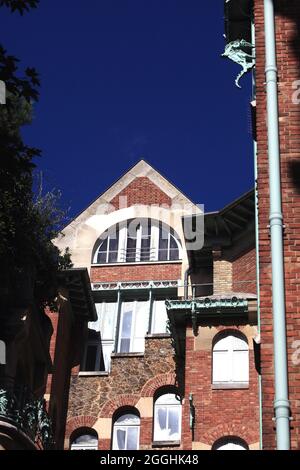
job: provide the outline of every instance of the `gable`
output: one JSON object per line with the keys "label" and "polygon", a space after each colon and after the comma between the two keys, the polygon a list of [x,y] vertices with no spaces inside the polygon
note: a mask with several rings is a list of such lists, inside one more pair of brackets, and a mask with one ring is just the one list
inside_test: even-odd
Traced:
{"label": "gable", "polygon": [[164,192],[146,176],[138,176],[131,182],[110,201],[110,202],[115,209],[116,210],[120,209],[120,206],[125,206],[129,207],[136,204],[151,205],[164,205],[171,206],[172,201],[170,197]]}

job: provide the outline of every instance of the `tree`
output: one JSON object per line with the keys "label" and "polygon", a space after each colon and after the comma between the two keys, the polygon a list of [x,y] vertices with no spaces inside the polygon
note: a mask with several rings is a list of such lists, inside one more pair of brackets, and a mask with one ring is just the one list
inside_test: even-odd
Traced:
{"label": "tree", "polygon": [[[18,67],[18,58],[8,55],[4,48],[0,46],[0,79],[5,82],[7,92],[6,105],[0,105],[0,156],[1,160],[0,171],[0,252],[1,268],[0,275],[1,291],[0,307],[1,311],[8,313],[12,310],[34,300],[37,306],[41,308],[52,303],[56,293],[59,272],[61,268],[71,267],[70,253],[61,254],[52,241],[58,234],[62,224],[65,220],[65,213],[59,206],[59,193],[55,191],[44,194],[40,190],[36,196],[33,190],[33,173],[36,165],[34,159],[42,154],[40,150],[26,145],[23,140],[20,130],[22,126],[30,124],[32,113],[33,103],[38,100],[40,82],[35,68],[28,68],[22,73]],[[5,6],[21,13],[37,6],[38,2],[34,0],[22,1],[0,1],[0,6]]]}

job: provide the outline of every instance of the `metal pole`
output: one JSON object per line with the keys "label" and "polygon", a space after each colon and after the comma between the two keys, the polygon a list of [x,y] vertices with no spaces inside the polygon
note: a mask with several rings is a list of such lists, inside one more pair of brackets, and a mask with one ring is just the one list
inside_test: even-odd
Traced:
{"label": "metal pole", "polygon": [[272,298],[273,320],[274,349],[275,395],[274,407],[276,427],[277,445],[277,450],[288,450],[290,446],[290,407],[288,397],[288,381],[287,356],[285,305],[283,251],[283,219],[281,205],[280,156],[279,135],[277,75],[275,37],[275,20],[273,0],[264,0],[265,43],[266,63],[265,73],[266,77],[267,105],[268,145],[269,171],[270,205],[270,225],[272,272]]}

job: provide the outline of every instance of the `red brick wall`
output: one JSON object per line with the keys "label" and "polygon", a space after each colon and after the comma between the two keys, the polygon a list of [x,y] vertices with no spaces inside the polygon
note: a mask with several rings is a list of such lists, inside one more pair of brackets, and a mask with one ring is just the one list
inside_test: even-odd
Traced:
{"label": "red brick wall", "polygon": [[135,204],[149,204],[147,205],[155,204],[171,206],[171,198],[168,196],[147,177],[137,177],[124,189],[116,196],[109,202],[115,207],[115,211],[119,209],[120,197],[127,197],[126,206],[129,207]]}
{"label": "red brick wall", "polygon": [[[254,362],[254,355],[253,350],[249,350],[250,367],[249,372],[249,388],[236,390],[222,389],[216,390],[212,389],[212,350],[194,350],[194,337],[187,337],[186,344],[185,387],[185,405],[183,411],[183,449],[192,449],[192,433],[189,427],[189,394],[193,393],[193,401],[195,408],[195,420],[194,441],[203,443],[212,446],[217,439],[230,435],[239,437],[245,440],[248,445],[259,442],[258,399],[258,382]],[[227,329],[220,326],[219,330]],[[199,333],[201,336],[201,327]]]}
{"label": "red brick wall", "polygon": [[256,266],[255,249],[252,249],[236,259],[232,263],[232,287],[233,291],[238,292],[246,292],[256,294]]}
{"label": "red brick wall", "polygon": [[[300,340],[300,304],[299,300],[300,254],[300,193],[299,189],[300,125],[300,105],[292,103],[293,82],[300,79],[300,0],[276,1],[276,29],[279,101],[279,112],[282,190],[283,214],[285,227],[284,238],[284,257],[286,301],[287,335],[289,355],[289,390],[293,420],[291,428],[291,444],[293,449],[300,449],[300,382],[299,365],[293,364],[292,354],[295,350],[292,346],[294,340]],[[274,388],[271,285],[270,242],[268,225],[269,207],[266,113],[265,77],[263,0],[255,0],[256,47],[257,117],[258,161],[259,218],[260,236],[259,245],[261,278],[260,283],[261,300],[262,350],[263,424],[263,445],[265,449],[275,448],[275,435],[273,417]]]}
{"label": "red brick wall", "polygon": [[181,262],[177,263],[164,264],[156,263],[146,264],[140,265],[128,264],[120,266],[115,266],[91,267],[90,279],[92,283],[99,282],[132,281],[147,280],[176,280],[181,278]]}

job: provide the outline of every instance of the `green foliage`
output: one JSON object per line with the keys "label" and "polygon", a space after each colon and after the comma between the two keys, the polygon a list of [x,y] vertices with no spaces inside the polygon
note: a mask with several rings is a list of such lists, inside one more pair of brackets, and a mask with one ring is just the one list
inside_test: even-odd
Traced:
{"label": "green foliage", "polygon": [[39,3],[39,0],[0,0],[0,7],[4,6],[8,8],[13,12],[18,11],[22,16],[24,12],[25,12],[37,7]]}

